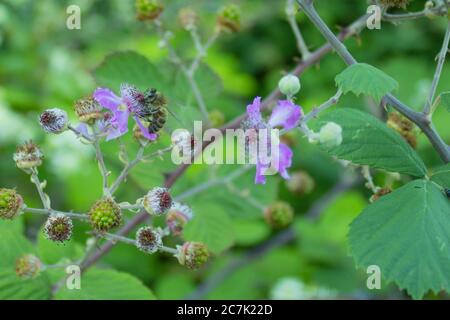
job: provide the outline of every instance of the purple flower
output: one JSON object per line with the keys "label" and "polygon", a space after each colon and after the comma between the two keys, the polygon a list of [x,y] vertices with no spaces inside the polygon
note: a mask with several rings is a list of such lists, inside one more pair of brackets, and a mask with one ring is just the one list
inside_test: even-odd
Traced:
{"label": "purple flower", "polygon": [[[247,119],[244,126],[248,129],[256,129],[256,130],[265,128],[270,129],[277,127],[281,127],[286,130],[294,128],[297,124],[301,116],[301,107],[288,100],[279,100],[267,122],[263,118],[260,111],[261,105],[261,97],[256,97],[253,102],[253,103],[247,106]],[[277,167],[274,169],[285,179],[290,179],[287,170],[292,164],[292,160],[293,152],[286,144],[280,143],[278,145],[278,157],[276,163]],[[255,184],[264,184],[266,181],[264,173],[271,166],[262,162],[259,155],[256,162],[256,167]],[[270,140],[268,140],[268,148],[270,151]]]}
{"label": "purple flower", "polygon": [[109,126],[104,126],[107,133],[107,141],[118,138],[128,132],[128,120],[131,115],[142,132],[144,137],[150,140],[155,140],[158,135],[150,133],[141,121],[139,115],[143,114],[145,106],[145,95],[132,85],[126,84],[122,84],[120,87],[120,98],[110,90],[106,88],[97,88],[93,95],[94,99],[103,107],[111,111],[112,116],[109,120]]}

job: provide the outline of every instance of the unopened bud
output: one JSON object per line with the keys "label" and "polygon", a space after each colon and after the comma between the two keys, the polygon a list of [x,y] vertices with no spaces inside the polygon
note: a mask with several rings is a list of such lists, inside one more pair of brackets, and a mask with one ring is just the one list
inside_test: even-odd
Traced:
{"label": "unopened bud", "polygon": [[58,134],[63,132],[67,130],[68,124],[68,116],[65,111],[58,108],[54,108],[46,110],[41,114],[39,118],[39,122],[43,130],[49,133]]}
{"label": "unopened bud", "polygon": [[206,245],[202,243],[198,242],[186,242],[181,246],[177,246],[177,250],[178,252],[176,256],[180,264],[185,266],[190,269],[197,269],[204,265],[208,261],[210,254],[208,249]]}
{"label": "unopened bud", "polygon": [[187,7],[188,8],[183,8],[179,11],[178,15],[178,19],[183,28],[187,30],[192,30],[196,25],[198,20],[198,16],[196,12],[192,9]]}
{"label": "unopened bud", "polygon": [[20,214],[24,204],[23,199],[17,192],[13,189],[0,188],[0,219],[12,219],[16,217]]}
{"label": "unopened bud", "polygon": [[293,221],[294,213],[293,208],[286,202],[279,201],[272,204],[264,210],[264,216],[267,223],[273,228],[278,229],[283,228],[287,226]]}
{"label": "unopened bud", "polygon": [[315,183],[313,179],[307,172],[303,171],[299,171],[292,173],[290,179],[286,180],[286,185],[289,191],[296,194],[297,195],[301,195],[308,194],[312,192],[315,186]]}
{"label": "unopened bud", "polygon": [[301,88],[300,80],[297,76],[290,74],[289,74],[281,78],[281,79],[278,84],[279,90],[285,95],[289,97],[291,97],[298,93]]}
{"label": "unopened bud", "polygon": [[14,161],[15,161],[18,168],[23,169],[28,169],[42,165],[43,154],[37,145],[30,141],[17,147],[17,149],[13,156]]}
{"label": "unopened bud", "polygon": [[329,122],[322,126],[319,132],[319,141],[320,143],[328,148],[339,146],[342,142],[343,139],[342,134],[342,127],[336,123],[332,122]]}

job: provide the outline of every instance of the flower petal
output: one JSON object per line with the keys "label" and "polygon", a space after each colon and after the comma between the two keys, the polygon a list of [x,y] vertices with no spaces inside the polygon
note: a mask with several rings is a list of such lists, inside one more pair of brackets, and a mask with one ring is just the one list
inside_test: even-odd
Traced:
{"label": "flower petal", "polygon": [[263,123],[263,120],[260,109],[261,105],[261,97],[256,97],[251,104],[247,106],[247,123],[250,125],[248,126],[254,128],[258,128],[261,126],[259,125]]}
{"label": "flower petal", "polygon": [[122,101],[120,97],[119,97],[110,90],[106,88],[97,88],[94,93],[93,96],[96,101],[102,106],[114,112],[118,109],[118,108],[122,103]]}
{"label": "flower petal", "polygon": [[300,118],[301,112],[301,107],[296,105],[288,100],[279,100],[276,106],[273,110],[268,123],[270,127],[282,126],[283,128],[287,130],[291,129],[295,127]]}
{"label": "flower petal", "polygon": [[134,118],[142,133],[144,137],[152,141],[157,139],[157,134],[151,133],[149,133],[148,129],[145,127],[137,116],[134,117]]}
{"label": "flower petal", "polygon": [[258,161],[256,165],[256,169],[255,180],[254,179],[255,184],[265,184],[266,182],[266,178],[264,174],[264,172],[267,168],[267,165],[260,164],[262,163]]}
{"label": "flower petal", "polygon": [[123,135],[127,132],[128,132],[128,120],[129,114],[130,114],[128,110],[121,110],[117,109],[114,113],[113,117],[110,120],[110,125],[107,130],[108,135],[106,140],[109,141],[113,139],[115,139]]}
{"label": "flower petal", "polygon": [[292,162],[293,153],[289,146],[285,145],[287,144],[280,143],[279,146],[279,154],[278,171],[281,176],[285,179],[289,179],[290,177],[287,171],[287,168],[291,168]]}

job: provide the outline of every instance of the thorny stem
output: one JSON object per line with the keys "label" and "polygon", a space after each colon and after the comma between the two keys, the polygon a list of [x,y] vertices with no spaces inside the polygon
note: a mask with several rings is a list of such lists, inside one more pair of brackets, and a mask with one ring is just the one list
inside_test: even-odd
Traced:
{"label": "thorny stem", "polygon": [[88,219],[88,215],[79,213],[66,212],[50,209],[40,209],[34,208],[26,207],[22,209],[24,210],[22,211],[37,214],[47,215],[56,214],[61,214],[68,217],[84,220]]}
{"label": "thorny stem", "polygon": [[[199,285],[196,290],[185,299],[195,300],[204,298],[207,294],[213,290],[240,268],[246,266],[277,248],[295,240],[296,234],[293,227],[290,227],[278,233],[260,245],[256,247],[242,256],[234,259],[217,272],[213,273],[206,281]],[[329,205],[341,194],[352,188],[359,183],[359,180],[352,177],[344,177],[324,195],[315,202],[304,215],[307,219],[316,220],[328,205]]]}
{"label": "thorny stem", "polygon": [[88,141],[92,143],[93,141],[93,140],[90,136],[84,135],[86,134],[82,133],[78,130],[72,126],[70,125],[68,125],[68,129],[75,133],[76,136],[78,137],[82,137]]}
{"label": "thorny stem", "polygon": [[113,195],[121,184],[125,181],[128,175],[130,170],[138,164],[142,160],[144,153],[146,145],[141,145],[136,155],[135,159],[127,163],[121,172],[118,177],[112,185],[109,190],[110,194]]}
{"label": "thorny stem", "polygon": [[301,121],[303,122],[307,122],[314,118],[316,118],[318,115],[320,113],[326,109],[336,104],[339,100],[343,92],[339,89],[334,96],[333,96],[325,102],[317,107],[313,108],[313,110],[308,113]]}
{"label": "thorny stem", "polygon": [[437,15],[444,15],[447,11],[445,2],[435,7],[429,9],[425,9],[417,12],[413,12],[401,14],[391,14],[387,12],[384,10],[382,14],[382,20],[394,23],[403,21],[416,19],[424,17],[429,13],[431,13]]}
{"label": "thorny stem", "polygon": [[[436,131],[434,127],[423,113],[417,112],[407,106],[391,94],[387,94],[383,99],[387,103],[393,106],[398,111],[418,126],[426,135],[433,146],[439,154],[442,160],[446,163],[450,162],[450,148],[443,140]],[[311,0],[296,0],[305,13],[334,49],[347,65],[351,65],[357,63],[357,62],[345,46],[331,31],[317,13],[313,5]]]}
{"label": "thorny stem", "polygon": [[207,109],[203,96],[197,85],[194,75],[195,70],[191,68],[193,71],[188,70],[181,59],[178,55],[175,50],[171,45],[162,26],[161,21],[155,20],[154,22],[157,29],[159,35],[167,48],[169,52],[169,57],[172,62],[178,66],[186,78],[193,92],[202,116],[209,126],[211,126]]}
{"label": "thorny stem", "polygon": [[292,30],[295,37],[298,49],[301,55],[303,60],[307,59],[311,54],[306,44],[302,35],[299,27],[296,20],[296,10],[294,6],[294,0],[287,0],[286,7],[286,14],[288,22]]}
{"label": "thorny stem", "polygon": [[230,182],[244,174],[252,167],[250,166],[245,166],[223,178],[213,179],[211,180],[196,186],[173,198],[177,201],[182,201],[189,197],[190,197],[210,188],[217,185],[226,184]]}
{"label": "thorny stem", "polygon": [[[298,75],[302,74],[306,69],[318,62],[328,53],[332,50],[332,46],[328,43],[326,43],[316,50],[306,59],[297,65],[294,70],[291,71],[291,74]],[[112,249],[114,245],[114,241],[108,241],[91,255],[89,253],[81,263],[81,270],[84,271],[94,264]],[[338,38],[342,40],[346,39],[356,34],[365,27],[368,14],[362,16],[345,28],[339,33]],[[143,211],[134,217],[116,233],[122,235],[128,234],[134,227],[147,220],[149,216],[146,212]],[[170,188],[184,173],[189,166],[189,164],[182,164],[166,178],[165,187]],[[262,103],[261,110],[265,110],[269,108],[272,101],[278,98],[281,94],[277,87]],[[222,131],[239,127],[241,122],[245,117],[245,113],[231,121],[221,128]],[[203,147],[204,149],[207,145],[206,143]]]}
{"label": "thorny stem", "polygon": [[427,116],[431,114],[431,107],[434,100],[435,95],[436,91],[442,71],[447,53],[450,39],[450,20],[447,25],[442,47],[438,56],[438,61],[436,69],[428,98],[426,102],[424,107],[423,112]]}
{"label": "thorny stem", "polygon": [[99,144],[100,137],[96,131],[95,126],[93,126],[94,130],[95,137],[93,143],[96,155],[96,159],[97,159],[101,175],[102,175],[103,185],[103,195],[106,196],[111,196],[110,191],[108,187],[108,177],[110,173],[107,169],[105,164],[103,154],[100,147],[100,142]]}
{"label": "thorny stem", "polygon": [[48,196],[47,196],[43,190],[42,185],[42,184],[39,179],[37,169],[34,167],[30,169],[31,171],[31,180],[35,185],[39,195],[42,203],[44,207],[47,211],[51,211],[50,201]]}

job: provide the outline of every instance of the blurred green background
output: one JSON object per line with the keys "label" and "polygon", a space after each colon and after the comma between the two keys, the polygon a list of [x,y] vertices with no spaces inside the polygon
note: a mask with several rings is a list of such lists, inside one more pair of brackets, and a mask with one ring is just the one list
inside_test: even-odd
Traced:
{"label": "blurred green background", "polygon": [[[94,72],[108,54],[119,51],[134,51],[147,58],[163,76],[174,70],[168,66],[167,51],[158,47],[159,40],[152,27],[135,19],[134,0],[1,0],[0,5],[0,187],[17,188],[29,207],[40,207],[39,199],[27,175],[16,169],[12,157],[16,145],[31,138],[41,146],[45,154],[44,164],[40,169],[40,176],[48,182],[47,193],[51,196],[53,208],[86,212],[93,202],[101,196],[101,180],[91,147],[81,144],[69,133],[56,136],[45,135],[40,129],[37,119],[40,112],[49,107],[58,107],[67,110],[72,120],[76,121],[73,106],[74,101],[93,92],[97,85]],[[284,181],[272,176],[267,186],[253,186],[253,170],[239,179],[238,185],[263,204],[279,199],[289,202],[294,208],[296,240],[273,250],[239,269],[207,294],[205,298],[234,299],[252,299],[278,297],[274,292],[296,290],[311,298],[324,296],[366,298],[401,298],[407,296],[392,286],[383,286],[383,290],[367,291],[365,270],[356,270],[352,259],[348,256],[346,236],[349,222],[367,205],[370,192],[363,187],[344,193],[324,209],[318,222],[312,222],[302,217],[312,204],[335,184],[344,169],[337,163],[311,145],[299,135],[292,137],[295,156],[291,172],[306,171],[316,183],[312,192],[297,194],[289,191]],[[172,43],[184,59],[191,59],[196,53],[188,32],[180,27],[177,18],[178,11],[185,6],[195,9],[200,17],[199,31],[204,40],[211,35],[218,10],[225,4],[236,3],[242,10],[242,28],[238,33],[222,35],[208,52],[199,82],[209,85],[202,88],[209,110],[220,110],[228,121],[245,111],[245,106],[257,95],[265,97],[275,88],[280,77],[295,66],[300,58],[291,29],[285,18],[285,1],[197,1],[167,0],[161,20],[173,33]],[[261,209],[230,193],[225,193],[218,187],[187,201],[198,215],[208,221],[208,215],[220,216],[221,227],[217,231],[216,256],[206,268],[195,272],[186,270],[165,254],[146,255],[127,245],[118,245],[98,263],[98,267],[109,268],[128,273],[142,281],[160,299],[180,299],[192,294],[201,283],[228,263],[276,234],[263,221]],[[400,85],[397,96],[412,107],[422,108],[435,68],[434,59],[440,48],[446,21],[422,19],[394,26],[383,22],[381,30],[364,30],[359,37],[349,39],[346,43],[357,60],[372,64],[397,79]],[[0,222],[0,232],[22,233],[34,244],[38,254],[43,252],[47,263],[57,263],[63,254],[73,258],[79,256],[87,238],[85,225],[76,223],[74,239],[68,245],[58,246],[46,242],[40,230],[45,217],[26,215],[14,222]],[[308,69],[301,77],[302,88],[296,100],[306,111],[326,100],[335,92],[334,76],[346,67],[335,54],[329,54],[318,64]],[[117,195],[118,200],[131,202],[162,181],[162,175],[175,167],[163,160],[140,165]],[[366,12],[367,4],[364,0],[318,0],[317,9],[330,27],[336,32]],[[228,169],[193,166],[173,189],[175,195]],[[325,41],[301,12],[296,17],[310,50],[318,49]],[[419,136],[418,151],[430,169],[440,164],[439,158],[423,135]],[[71,3],[81,7],[81,30],[67,30],[66,25],[66,9]],[[122,166],[117,157],[118,145],[107,142],[104,146],[108,166],[116,175]],[[337,105],[373,111],[373,102],[348,94]],[[450,141],[450,129],[444,108],[439,108],[434,118],[438,130],[446,141]],[[450,66],[445,65],[438,92],[449,90]],[[138,146],[131,137],[123,140],[131,156]],[[167,98],[195,107],[195,101],[175,98],[170,91]],[[409,7],[411,11],[422,9],[424,1],[416,1]],[[181,120],[195,117],[184,113],[176,114]],[[383,184],[386,177],[381,173],[376,176],[378,183]],[[54,282],[58,275],[49,274],[47,281]],[[50,297],[48,291],[37,298]],[[167,245],[179,241],[171,238]]]}

